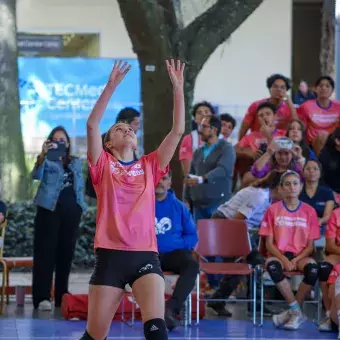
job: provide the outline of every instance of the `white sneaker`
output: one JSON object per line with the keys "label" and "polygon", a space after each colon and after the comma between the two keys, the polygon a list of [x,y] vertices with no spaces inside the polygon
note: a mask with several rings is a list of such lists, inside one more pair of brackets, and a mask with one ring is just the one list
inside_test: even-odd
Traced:
{"label": "white sneaker", "polygon": [[319,331],[324,332],[328,332],[332,331],[331,322],[331,321],[330,317],[327,317],[323,319],[320,324],[318,328]]}
{"label": "white sneaker", "polygon": [[290,310],[287,310],[279,314],[273,315],[272,319],[274,324],[276,327],[280,327],[285,324],[285,323],[289,321],[290,317]]}
{"label": "white sneaker", "polygon": [[41,302],[40,302],[38,306],[38,310],[43,311],[51,311],[52,309],[52,305],[50,301],[46,300],[45,300]]}
{"label": "white sneaker", "polygon": [[301,311],[291,311],[290,314],[291,316],[288,322],[284,324],[283,328],[289,330],[297,330],[300,326],[302,323],[306,321],[306,317],[304,315]]}

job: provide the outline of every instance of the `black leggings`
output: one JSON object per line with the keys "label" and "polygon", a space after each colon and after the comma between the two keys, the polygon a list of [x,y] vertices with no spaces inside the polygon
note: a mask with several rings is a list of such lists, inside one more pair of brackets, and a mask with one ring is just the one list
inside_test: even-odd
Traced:
{"label": "black leggings", "polygon": [[33,302],[34,307],[37,308],[40,302],[44,300],[50,300],[53,275],[55,269],[55,305],[60,307],[62,297],[68,290],[68,281],[76,243],[78,226],[79,226],[82,210],[79,205],[58,205],[54,212],[38,206],[35,222],[34,237],[34,249],[33,280],[32,288]]}
{"label": "black leggings", "polygon": [[161,253],[160,256],[161,267],[163,271],[169,271],[173,272],[179,275],[177,283],[172,296],[167,302],[167,307],[171,309],[174,313],[179,314],[184,302],[193,289],[196,281],[197,275],[199,271],[199,266],[197,262],[193,257],[191,251],[182,249],[184,250],[176,250],[169,253]]}

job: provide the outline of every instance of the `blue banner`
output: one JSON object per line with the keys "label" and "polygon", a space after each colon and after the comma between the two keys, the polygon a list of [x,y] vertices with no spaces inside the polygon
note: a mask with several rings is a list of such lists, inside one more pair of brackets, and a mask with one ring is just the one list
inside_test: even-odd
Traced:
{"label": "blue banner", "polygon": [[[107,59],[63,58],[36,58],[18,57],[19,71],[19,88],[22,130],[25,137],[46,137],[54,126],[63,125],[73,137],[82,137],[86,135],[86,120],[107,81],[115,60]],[[105,132],[114,124],[118,112],[124,107],[128,106],[133,107],[141,112],[141,93],[140,70],[138,60],[134,59],[123,59],[133,65],[131,69],[112,97],[104,115],[101,126],[101,131]]]}

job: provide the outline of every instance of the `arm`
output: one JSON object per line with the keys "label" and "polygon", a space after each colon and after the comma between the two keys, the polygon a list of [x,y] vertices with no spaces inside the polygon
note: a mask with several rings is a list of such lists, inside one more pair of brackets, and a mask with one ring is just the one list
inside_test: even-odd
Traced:
{"label": "arm", "polygon": [[334,208],[335,204],[334,200],[330,200],[326,202],[324,212],[323,217],[319,219],[319,224],[322,225],[327,224],[332,212]]}
{"label": "arm", "polygon": [[183,236],[184,242],[186,249],[190,250],[194,248],[196,245],[198,241],[197,231],[196,230],[196,226],[190,213],[188,209],[184,206],[182,206],[182,218]]}
{"label": "arm", "polygon": [[326,240],[325,251],[329,253],[329,254],[340,255],[340,246],[337,246],[336,243],[336,239],[334,238],[326,238]]}
{"label": "arm", "polygon": [[281,253],[281,252],[274,244],[273,236],[266,236],[266,246],[267,250],[272,256],[278,258],[284,265],[287,261],[289,262],[291,262],[287,259],[288,258]]}
{"label": "arm", "polygon": [[113,63],[115,64],[109,78],[108,82],[105,87],[102,93],[96,103],[87,121],[87,141],[88,155],[91,161],[91,165],[96,165],[100,156],[102,149],[102,139],[99,127],[100,122],[110,99],[113,93],[119,84],[128,72],[130,70],[131,66],[126,63],[122,65],[121,61]]}
{"label": "arm", "polygon": [[291,114],[291,118],[292,120],[295,119],[299,119],[296,109],[292,100],[290,96],[288,94],[287,97],[286,102],[290,109]]}
{"label": "arm", "polygon": [[181,64],[178,60],[176,67],[174,60],[171,60],[171,65],[167,60],[166,63],[169,74],[173,87],[173,99],[174,105],[173,120],[173,124],[172,128],[170,132],[165,138],[161,144],[158,149],[158,153],[160,168],[161,170],[165,169],[170,162],[179,143],[181,139],[185,129],[185,107],[183,85],[184,85],[183,76],[185,64]]}
{"label": "arm", "polygon": [[246,122],[243,119],[239,132],[238,140],[240,141],[246,134],[250,127],[250,124]]}
{"label": "arm", "polygon": [[268,151],[266,152],[254,163],[254,167],[255,167],[257,171],[262,171],[268,163],[273,155],[270,150],[266,150]]}

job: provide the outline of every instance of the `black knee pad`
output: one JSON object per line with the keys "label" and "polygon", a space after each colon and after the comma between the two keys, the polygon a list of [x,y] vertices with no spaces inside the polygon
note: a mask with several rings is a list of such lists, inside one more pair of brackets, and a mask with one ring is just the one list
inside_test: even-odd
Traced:
{"label": "black knee pad", "polygon": [[152,319],[145,322],[144,327],[144,333],[146,340],[168,340],[168,335],[166,325],[164,320],[159,318],[155,319]]}
{"label": "black knee pad", "polygon": [[327,282],[329,276],[333,268],[333,265],[327,262],[322,262],[320,263],[319,264],[319,281],[322,282]]}
{"label": "black knee pad", "polygon": [[308,263],[304,268],[304,275],[303,282],[308,285],[313,286],[315,285],[318,279],[319,275],[319,269],[317,264],[315,263]]}
{"label": "black knee pad", "polygon": [[285,278],[283,271],[283,268],[280,262],[275,260],[270,262],[269,262],[267,266],[267,270],[272,280],[275,284],[277,284],[284,280]]}

